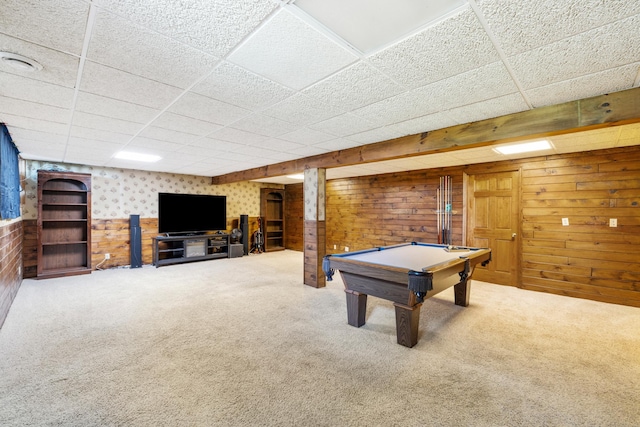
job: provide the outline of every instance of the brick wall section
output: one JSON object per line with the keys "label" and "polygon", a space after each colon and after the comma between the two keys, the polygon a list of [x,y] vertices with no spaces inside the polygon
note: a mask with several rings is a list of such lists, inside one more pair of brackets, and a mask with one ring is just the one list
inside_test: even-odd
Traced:
{"label": "brick wall section", "polygon": [[22,281],[22,251],[23,229],[22,221],[18,221],[0,226],[0,328],[4,322]]}

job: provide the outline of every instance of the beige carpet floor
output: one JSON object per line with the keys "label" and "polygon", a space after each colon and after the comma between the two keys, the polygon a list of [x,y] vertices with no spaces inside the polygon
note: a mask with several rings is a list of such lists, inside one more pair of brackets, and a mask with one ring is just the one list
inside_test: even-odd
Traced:
{"label": "beige carpet floor", "polygon": [[320,290],[302,285],[302,252],[287,251],[156,268],[114,269],[77,277],[24,281],[0,333],[0,426],[640,426],[640,309],[533,292],[473,281],[469,308],[454,306],[452,288],[425,302],[422,309],[419,343],[411,349],[396,345],[394,308],[389,302],[370,297],[366,325],[359,329],[347,325],[344,290],[339,278]]}

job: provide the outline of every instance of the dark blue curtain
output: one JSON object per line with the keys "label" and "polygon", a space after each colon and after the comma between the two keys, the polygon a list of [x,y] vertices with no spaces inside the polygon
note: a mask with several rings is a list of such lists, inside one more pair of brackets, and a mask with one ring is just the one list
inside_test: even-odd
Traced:
{"label": "dark blue curtain", "polygon": [[18,156],[19,152],[12,140],[8,130],[4,124],[0,124],[0,218],[5,219],[12,219],[20,216],[20,182],[18,162]]}

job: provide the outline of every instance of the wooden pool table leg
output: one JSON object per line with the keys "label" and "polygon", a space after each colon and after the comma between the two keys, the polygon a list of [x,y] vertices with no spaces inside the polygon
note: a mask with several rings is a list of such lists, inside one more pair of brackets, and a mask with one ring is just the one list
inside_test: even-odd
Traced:
{"label": "wooden pool table leg", "polygon": [[454,292],[455,304],[461,306],[467,307],[469,305],[470,289],[470,283],[469,276],[471,275],[469,261],[470,260],[466,260],[464,272],[459,273],[461,281],[458,284],[454,285]]}
{"label": "wooden pool table leg", "polygon": [[418,342],[418,331],[421,303],[415,305],[411,307],[402,304],[394,303],[396,318],[397,342],[401,345],[408,347],[412,347]]}
{"label": "wooden pool table leg", "polygon": [[353,326],[360,327],[365,324],[366,307],[367,299],[367,295],[347,289],[345,291],[346,295],[347,311],[348,320],[348,324]]}

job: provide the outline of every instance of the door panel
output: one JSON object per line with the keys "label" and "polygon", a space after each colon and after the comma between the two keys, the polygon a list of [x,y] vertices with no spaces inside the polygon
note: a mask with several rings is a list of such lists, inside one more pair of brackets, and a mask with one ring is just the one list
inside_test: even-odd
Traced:
{"label": "door panel", "polygon": [[492,261],[485,267],[477,268],[474,274],[474,279],[500,284],[515,286],[519,285],[519,246],[518,242],[519,230],[519,171],[486,174],[470,175],[467,196],[469,209],[467,219],[467,244],[478,247],[488,247],[492,249]]}

